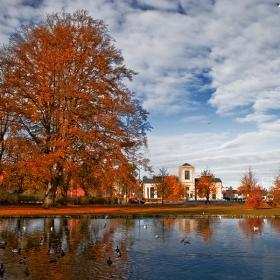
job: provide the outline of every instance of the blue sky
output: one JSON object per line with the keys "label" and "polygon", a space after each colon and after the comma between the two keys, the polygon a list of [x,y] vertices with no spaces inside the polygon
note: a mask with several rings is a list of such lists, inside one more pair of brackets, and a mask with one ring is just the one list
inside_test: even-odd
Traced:
{"label": "blue sky", "polygon": [[[187,163],[195,166],[196,177],[207,167],[223,181],[224,187],[238,187],[243,174],[251,167],[260,184],[268,189],[280,169],[280,58],[279,54],[280,38],[279,34],[280,18],[280,9],[273,1],[257,0],[119,0],[114,1],[104,0],[0,0],[0,44],[7,43],[11,34],[19,29],[20,25],[44,19],[47,13],[59,12],[63,9],[67,12],[85,8],[93,18],[104,20],[112,37],[116,40],[115,44],[122,52],[127,66],[139,73],[128,86],[137,93],[137,97],[151,114],[149,120],[154,129],[148,135],[149,151],[147,155],[156,174],[162,166],[168,168],[168,173],[177,175],[179,165]],[[141,176],[148,175],[142,171]]]}

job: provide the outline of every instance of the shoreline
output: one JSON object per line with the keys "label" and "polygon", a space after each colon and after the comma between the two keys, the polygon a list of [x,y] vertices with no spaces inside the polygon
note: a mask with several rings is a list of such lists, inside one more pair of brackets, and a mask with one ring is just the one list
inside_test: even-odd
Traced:
{"label": "shoreline", "polygon": [[184,217],[215,217],[234,218],[253,217],[276,218],[280,218],[280,208],[270,208],[266,206],[261,209],[255,210],[247,208],[245,205],[231,204],[223,205],[213,204],[209,205],[199,204],[195,205],[191,204],[167,204],[125,205],[74,205],[62,206],[52,209],[44,209],[40,206],[42,205],[27,204],[23,205],[12,205],[6,206],[0,205],[0,218],[32,218],[67,217],[78,218],[87,216],[93,218],[104,218],[106,214],[110,218],[144,218],[165,217],[169,218]]}

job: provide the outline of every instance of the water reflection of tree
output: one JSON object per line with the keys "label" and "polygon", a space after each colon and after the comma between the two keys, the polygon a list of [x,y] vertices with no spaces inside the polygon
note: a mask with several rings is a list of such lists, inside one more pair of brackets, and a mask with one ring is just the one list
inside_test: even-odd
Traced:
{"label": "water reflection of tree", "polygon": [[156,218],[158,219],[153,219],[153,222],[155,230],[155,235],[159,235],[164,238],[165,237],[170,236],[171,233],[175,226],[176,220],[171,218]]}
{"label": "water reflection of tree", "polygon": [[202,218],[203,219],[198,219],[197,224],[197,231],[201,236],[204,241],[207,241],[211,239],[213,235],[213,231],[211,227],[211,224],[210,219]]}
{"label": "water reflection of tree", "polygon": [[267,220],[270,225],[270,227],[274,229],[276,232],[280,234],[280,219],[276,219],[272,218],[273,219],[269,219]]}
{"label": "water reflection of tree", "polygon": [[[85,216],[78,219],[72,218],[49,218],[33,220],[29,219],[7,220],[0,221],[0,240],[7,240],[8,245],[5,251],[5,258],[1,256],[1,260],[7,260],[7,262],[18,263],[19,258],[26,256],[28,260],[28,267],[32,271],[32,275],[39,275],[43,277],[42,279],[68,279],[77,275],[82,279],[86,279],[90,273],[102,273],[102,271],[109,269],[106,261],[109,255],[114,262],[111,271],[114,275],[113,279],[122,279],[125,269],[129,267],[128,255],[126,253],[127,249],[134,241],[134,232],[136,220],[132,219],[92,219]],[[48,262],[49,259],[58,256],[61,249],[65,249],[66,255],[56,263],[52,264]],[[22,247],[22,257],[12,253],[11,249]],[[118,245],[122,252],[122,257],[118,259],[115,249]],[[17,270],[8,273],[14,273],[11,279],[17,279]],[[67,278],[62,268],[67,264]],[[26,231],[22,228],[26,226]],[[122,265],[117,265],[118,261]],[[20,265],[17,269],[21,269]]]}
{"label": "water reflection of tree", "polygon": [[262,218],[245,218],[241,220],[240,219],[238,223],[243,233],[246,238],[254,236],[256,234],[262,234],[263,229],[264,225],[264,219]]}

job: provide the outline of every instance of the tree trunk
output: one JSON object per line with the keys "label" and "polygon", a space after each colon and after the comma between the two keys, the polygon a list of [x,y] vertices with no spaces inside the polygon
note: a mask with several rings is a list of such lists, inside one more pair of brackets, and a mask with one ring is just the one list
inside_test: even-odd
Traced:
{"label": "tree trunk", "polygon": [[57,187],[57,182],[56,184],[55,180],[50,180],[52,181],[48,182],[47,190],[45,194],[44,203],[43,201],[42,207],[46,209],[51,208],[55,208],[55,202]]}
{"label": "tree trunk", "polygon": [[209,197],[206,197],[206,201],[205,204],[208,204],[206,203],[211,204]]}

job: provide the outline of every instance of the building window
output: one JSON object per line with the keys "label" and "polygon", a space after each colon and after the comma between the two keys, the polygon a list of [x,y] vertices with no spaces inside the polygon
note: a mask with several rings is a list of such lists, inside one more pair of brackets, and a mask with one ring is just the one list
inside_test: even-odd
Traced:
{"label": "building window", "polygon": [[188,171],[185,171],[185,180],[189,180],[190,178],[190,171],[186,170]]}
{"label": "building window", "polygon": [[212,199],[215,199],[216,201],[216,194],[212,194]]}
{"label": "building window", "polygon": [[154,198],[154,187],[151,187],[150,190],[150,197],[153,198]]}

